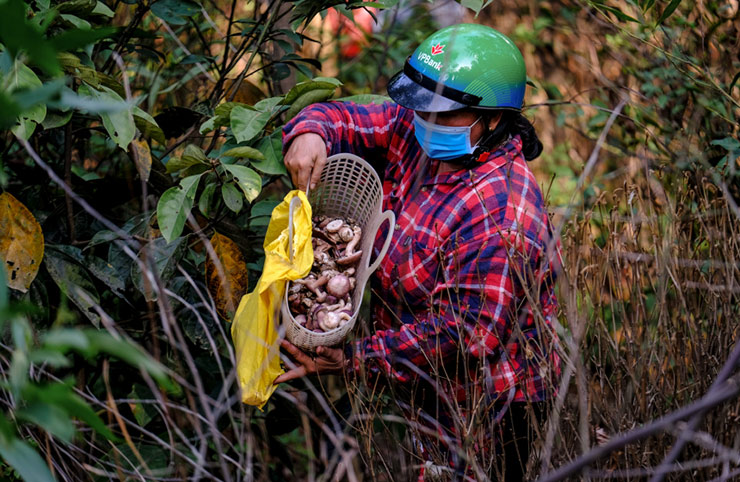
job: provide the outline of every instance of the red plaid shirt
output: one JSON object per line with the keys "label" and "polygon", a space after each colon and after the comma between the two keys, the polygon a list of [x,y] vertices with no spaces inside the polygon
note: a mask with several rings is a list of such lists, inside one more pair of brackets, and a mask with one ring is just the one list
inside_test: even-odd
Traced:
{"label": "red plaid shirt", "polygon": [[[488,402],[541,401],[553,394],[553,377],[559,375],[559,360],[555,348],[557,340],[551,325],[556,313],[552,253],[546,252],[552,234],[541,191],[521,152],[521,140],[517,135],[494,152],[483,154],[477,167],[435,175],[439,162],[426,158],[414,136],[413,111],[392,103],[361,105],[352,103],[333,102],[311,105],[284,127],[284,147],[296,136],[308,132],[320,134],[327,143],[328,154],[352,151],[374,165],[384,179],[383,207],[394,211],[397,221],[388,252],[372,279],[375,334],[355,341],[346,352],[353,357],[355,371],[361,367],[405,384],[438,371],[441,365],[455,365],[452,384],[443,390],[461,402],[472,387],[485,393]],[[378,240],[384,240],[388,229],[385,225],[378,234]],[[460,353],[466,361],[465,369],[460,370]]]}

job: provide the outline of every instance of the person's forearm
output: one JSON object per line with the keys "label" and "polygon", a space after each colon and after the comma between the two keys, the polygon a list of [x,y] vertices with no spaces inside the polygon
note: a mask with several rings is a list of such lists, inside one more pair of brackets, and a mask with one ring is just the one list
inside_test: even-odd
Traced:
{"label": "person's forearm", "polygon": [[442,365],[456,355],[461,334],[457,322],[433,317],[404,325],[397,329],[380,331],[348,346],[345,355],[352,360],[350,370],[366,369],[372,375],[381,374],[389,378],[402,382],[407,382],[422,374],[431,372],[428,368]]}

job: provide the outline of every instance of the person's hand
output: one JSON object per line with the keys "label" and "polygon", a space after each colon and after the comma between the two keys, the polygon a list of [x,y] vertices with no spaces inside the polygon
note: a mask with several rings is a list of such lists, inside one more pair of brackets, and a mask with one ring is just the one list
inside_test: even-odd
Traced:
{"label": "person's hand", "polygon": [[310,184],[312,190],[320,179],[321,172],[326,162],[326,144],[322,137],[314,133],[304,133],[294,138],[291,143],[284,157],[284,163],[292,179],[294,186],[301,190],[306,191],[306,187]]}
{"label": "person's hand", "polygon": [[292,357],[295,361],[296,367],[277,377],[273,383],[275,385],[281,383],[308,375],[319,373],[339,373],[346,367],[346,362],[344,351],[340,348],[331,348],[323,346],[317,347],[315,357],[311,356],[289,342],[284,340],[281,345]]}

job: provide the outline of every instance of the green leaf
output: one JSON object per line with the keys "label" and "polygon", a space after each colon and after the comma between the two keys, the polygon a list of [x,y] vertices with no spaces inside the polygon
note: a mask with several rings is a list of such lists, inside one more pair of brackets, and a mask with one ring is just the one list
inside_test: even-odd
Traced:
{"label": "green leaf", "polygon": [[312,90],[298,97],[285,114],[285,118],[286,122],[291,119],[296,115],[304,108],[316,102],[322,102],[330,98],[334,93],[334,89],[319,89],[315,90]]}
{"label": "green leaf", "polygon": [[26,443],[16,438],[8,440],[0,440],[0,455],[5,462],[16,470],[23,480],[30,482],[56,482],[42,457]]}
{"label": "green leaf", "polygon": [[206,121],[202,124],[201,125],[199,131],[200,134],[205,134],[210,132],[216,129],[216,122],[217,116],[213,116]]}
{"label": "green leaf", "polygon": [[69,27],[74,27],[77,29],[86,31],[91,29],[92,25],[88,21],[81,18],[76,15],[68,14],[61,14],[60,18],[67,22]]}
{"label": "green leaf", "polygon": [[6,129],[11,127],[17,123],[17,117],[22,113],[22,107],[17,103],[17,99],[11,97],[1,90],[0,91],[0,129]]}
{"label": "green leaf", "polygon": [[166,144],[166,140],[162,130],[154,118],[150,114],[135,106],[133,109],[134,122],[136,127],[142,134],[144,136],[155,140],[162,145]]}
{"label": "green leaf", "polygon": [[50,39],[52,46],[58,51],[64,51],[75,50],[86,46],[104,38],[110,37],[117,29],[110,27],[97,28],[99,29],[85,30],[79,28],[67,30],[56,36]]}
{"label": "green leaf", "polygon": [[46,349],[35,349],[29,353],[29,362],[37,364],[46,364],[53,367],[58,368],[68,367],[72,365],[72,363],[68,358],[58,351]]}
{"label": "green leaf", "polygon": [[265,228],[269,225],[270,221],[270,217],[262,216],[258,216],[254,217],[250,217],[248,225],[250,230],[257,233],[259,228]]}
{"label": "green leaf", "polygon": [[230,119],[230,126],[236,140],[240,143],[249,141],[258,135],[264,128],[271,116],[270,112],[261,112],[244,108],[240,106],[236,106],[231,110]]}
{"label": "green leaf", "polygon": [[460,4],[464,7],[468,8],[474,11],[477,16],[483,7],[484,3],[483,0],[460,0]]}
{"label": "green leaf", "polygon": [[[158,416],[158,412],[151,404],[145,403],[137,403],[129,402],[129,406],[139,426],[144,427],[154,418]],[[140,400],[144,398],[150,399],[153,398],[149,393],[148,388],[135,382],[131,391],[128,395],[128,398],[134,400]]]}
{"label": "green leaf", "polygon": [[210,165],[205,155],[203,150],[199,147],[193,144],[188,144],[185,148],[182,157],[184,160],[189,161],[191,165],[199,163]]}
{"label": "green leaf", "polygon": [[224,102],[216,107],[214,112],[217,117],[225,119],[225,123],[221,124],[224,126],[228,126],[231,113],[232,109],[237,106],[251,110],[255,110],[252,106],[239,102]]}
{"label": "green leaf", "polygon": [[272,212],[276,206],[280,204],[280,201],[270,200],[266,199],[258,202],[253,205],[250,213],[251,217],[267,216],[271,216]]}
{"label": "green leaf", "polygon": [[213,196],[215,192],[217,186],[216,182],[206,185],[206,186],[200,196],[198,206],[200,212],[206,216],[211,216],[210,209],[212,202]]}
{"label": "green leaf", "polygon": [[118,339],[114,338],[107,332],[90,330],[86,332],[92,346],[96,347],[100,351],[116,357],[130,365],[136,367],[152,376],[158,383],[171,393],[175,394],[179,393],[180,389],[169,377],[167,368],[154,359],[139,346],[124,339]]}
{"label": "green leaf", "polygon": [[331,90],[332,94],[336,88],[342,86],[342,82],[337,79],[324,77],[317,77],[312,80],[301,82],[295,85],[286,95],[283,101],[283,105],[289,105],[294,103],[299,97],[312,90],[322,89],[323,90]]}
{"label": "green leaf", "polygon": [[95,7],[92,11],[91,14],[95,15],[99,15],[111,18],[115,16],[114,11],[110,9],[106,4],[98,0]]}
{"label": "green leaf", "polygon": [[[43,385],[29,385],[24,391],[25,398],[36,403],[46,403],[54,406],[62,410],[66,419],[78,418],[84,422],[100,434],[108,439],[117,440],[115,436],[90,406],[78,395],[74,391],[71,385],[63,383],[51,383]],[[109,333],[100,332],[101,337],[96,332],[85,330],[80,330],[89,341],[96,353],[102,350],[99,339],[103,337],[113,338]],[[138,348],[132,345],[130,349],[134,350]],[[123,344],[127,342],[120,340]]]}
{"label": "green leaf", "polygon": [[71,110],[63,114],[55,111],[48,112],[42,123],[42,127],[46,130],[48,130],[64,126],[71,120],[73,113]]}
{"label": "green leaf", "polygon": [[272,114],[276,111],[283,102],[284,98],[281,96],[276,97],[272,97],[261,100],[254,105],[254,108],[262,112],[269,112]]}
{"label": "green leaf", "polygon": [[183,170],[180,174],[181,177],[185,177],[203,174],[210,169],[211,169],[210,165],[200,164],[192,165]]}
{"label": "green leaf", "polygon": [[20,61],[16,61],[13,65],[12,71],[8,74],[7,82],[8,82],[6,86],[8,91],[11,92],[21,89],[28,89],[42,86],[42,82],[32,70]]}
{"label": "green leaf", "polygon": [[244,146],[232,148],[222,153],[221,156],[232,157],[246,158],[255,159],[265,159],[265,157],[260,150],[251,147]]}
{"label": "green leaf", "polygon": [[198,160],[191,157],[186,158],[171,157],[167,162],[165,167],[168,173],[175,173],[182,170],[201,163]]}
{"label": "green leaf", "polygon": [[70,13],[83,15],[87,15],[95,8],[96,4],[96,0],[65,0],[67,1],[60,2],[57,6],[58,11],[62,13]]}
{"label": "green leaf", "polygon": [[16,416],[20,419],[33,423],[63,441],[67,443],[71,441],[75,431],[74,425],[65,411],[55,405],[39,401],[28,404],[25,408],[16,411]]}
{"label": "green leaf", "polygon": [[[7,92],[11,93],[22,90],[25,95],[41,91],[42,83],[38,77],[29,67],[16,60],[8,77]],[[25,105],[32,104],[32,106],[23,110],[17,121],[17,126],[13,128],[13,132],[17,137],[28,140],[34,131],[37,124],[42,122],[46,118],[47,109],[45,104],[31,100],[25,102]],[[43,100],[39,98],[38,101]]]}
{"label": "green leaf", "polygon": [[733,137],[728,136],[728,137],[713,140],[710,144],[715,145],[722,147],[729,152],[740,151],[740,141]]}
{"label": "green leaf", "polygon": [[56,328],[43,334],[41,338],[42,346],[58,350],[66,351],[72,349],[82,354],[88,354],[91,348],[88,338],[82,330],[70,328]]}
{"label": "green leaf", "polygon": [[357,94],[359,95],[347,96],[336,99],[340,101],[344,101],[353,102],[359,104],[380,104],[391,101],[391,98],[387,96],[372,94]]}
{"label": "green leaf", "polygon": [[98,328],[101,318],[93,308],[99,306],[99,295],[84,267],[65,254],[51,246],[47,246],[45,251],[44,262],[52,278],[59,287],[93,324]]}
{"label": "green leaf", "polygon": [[89,255],[85,257],[85,265],[90,272],[98,279],[107,285],[115,295],[121,298],[124,298],[125,283],[118,275],[113,265],[102,259],[96,256]]}
{"label": "green leaf", "polygon": [[248,202],[253,201],[259,194],[261,190],[262,182],[260,175],[253,170],[245,166],[237,165],[222,164],[225,170],[226,170],[233,175],[239,187],[243,192]]}
{"label": "green leaf", "polygon": [[[181,237],[176,239],[169,243],[163,238],[157,238],[143,247],[139,253],[139,259],[147,263],[147,269],[152,269],[145,256],[145,252],[151,257],[154,263],[154,267],[162,282],[165,283],[171,278],[176,268],[177,264],[183,255],[186,245],[183,241],[185,238]],[[131,267],[131,276],[134,284],[140,292],[144,294],[148,301],[153,301],[157,299],[157,295],[149,286],[150,280],[141,270],[140,263],[134,263]]]}
{"label": "green leaf", "polygon": [[123,291],[125,287],[123,280],[119,277],[117,272],[113,265],[99,257],[89,254],[85,256],[80,249],[73,246],[65,245],[48,245],[48,248],[63,254],[88,270],[97,278],[108,286],[116,296],[123,298]]}
{"label": "green leaf", "polygon": [[201,6],[197,2],[190,0],[158,0],[152,3],[151,10],[153,14],[171,24],[176,25],[183,25],[187,23],[187,18],[195,15],[201,10]]}
{"label": "green leaf", "polygon": [[288,174],[283,162],[282,149],[282,141],[280,135],[280,131],[275,135],[262,139],[258,145],[258,149],[264,154],[264,160],[251,162],[252,167],[268,175],[281,175]]}
{"label": "green leaf", "polygon": [[117,145],[125,151],[134,138],[136,130],[134,119],[132,113],[133,107],[124,102],[122,98],[115,92],[109,88],[101,85],[98,89],[83,85],[78,89],[81,94],[91,96],[93,100],[104,104],[117,104],[123,108],[120,110],[109,112],[101,112],[100,115],[106,130]]}
{"label": "green leaf", "polygon": [[163,193],[157,205],[157,217],[160,231],[168,243],[175,238],[179,237],[182,232],[187,218],[192,208],[197,188],[201,175],[189,176],[183,179],[179,186],[172,187]]}
{"label": "green leaf", "polygon": [[672,0],[666,7],[662,12],[660,17],[656,23],[656,25],[660,25],[675,11],[680,4],[682,0]]}
{"label": "green leaf", "polygon": [[635,23],[639,23],[638,20],[626,14],[619,9],[615,7],[608,6],[597,2],[596,7],[600,9],[605,10],[614,14],[617,18],[621,20]]}
{"label": "green leaf", "polygon": [[226,205],[229,209],[235,213],[239,213],[243,207],[243,197],[239,190],[234,183],[229,182],[222,185],[222,197]]}
{"label": "green leaf", "polygon": [[27,7],[25,3],[19,0],[6,0],[0,4],[0,41],[14,58],[21,51],[26,51],[31,62],[39,66],[48,74],[52,76],[58,75],[61,71],[54,47],[43,36],[36,26],[27,20]]}
{"label": "green leaf", "polygon": [[12,132],[15,136],[24,140],[28,140],[35,130],[37,123],[29,119],[25,118],[21,118],[18,123],[15,127],[11,129]]}

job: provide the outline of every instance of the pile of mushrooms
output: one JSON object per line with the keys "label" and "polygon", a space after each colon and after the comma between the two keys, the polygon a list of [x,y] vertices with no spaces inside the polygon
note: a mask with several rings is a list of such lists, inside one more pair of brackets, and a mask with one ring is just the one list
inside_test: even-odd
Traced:
{"label": "pile of mushrooms", "polygon": [[314,261],[311,271],[305,278],[293,281],[289,284],[288,300],[291,312],[295,320],[307,329],[317,332],[327,332],[344,325],[351,319],[353,311],[352,294],[356,284],[356,266],[362,255],[362,250],[358,249],[362,234],[362,229],[352,218],[329,217],[320,215],[313,218],[313,230],[312,243],[314,254]]}

